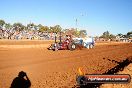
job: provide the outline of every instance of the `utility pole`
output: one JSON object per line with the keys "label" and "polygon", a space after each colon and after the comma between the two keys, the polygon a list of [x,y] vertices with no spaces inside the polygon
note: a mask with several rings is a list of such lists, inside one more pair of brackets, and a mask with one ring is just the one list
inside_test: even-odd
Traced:
{"label": "utility pole", "polygon": [[76,31],[77,29],[78,21],[77,17],[75,20],[76,26]]}

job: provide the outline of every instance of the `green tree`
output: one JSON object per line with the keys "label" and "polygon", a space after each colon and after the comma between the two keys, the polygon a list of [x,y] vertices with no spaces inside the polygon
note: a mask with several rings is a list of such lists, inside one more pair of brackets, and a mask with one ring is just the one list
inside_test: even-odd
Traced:
{"label": "green tree", "polygon": [[86,30],[80,30],[80,32],[79,36],[82,37],[86,37],[87,33]]}
{"label": "green tree", "polygon": [[69,35],[79,36],[77,35],[79,35],[79,31],[75,30],[77,29],[72,28],[70,29],[66,29],[66,32],[65,33]]}
{"label": "green tree", "polygon": [[38,26],[33,23],[29,23],[28,25],[27,23],[27,29],[30,30],[37,30],[37,28]]}
{"label": "green tree", "polygon": [[109,35],[109,39],[115,39],[117,37],[115,35],[111,34]]}
{"label": "green tree", "polygon": [[13,26],[9,23],[5,23],[5,28],[7,29],[11,29],[12,27]]}
{"label": "green tree", "polygon": [[74,36],[79,37],[80,37],[80,33],[81,34],[79,30],[75,29],[73,33]]}
{"label": "green tree", "polygon": [[39,28],[37,29],[39,29],[44,25],[40,24],[36,26]]}
{"label": "green tree", "polygon": [[4,20],[0,20],[0,26],[3,27],[5,23],[5,21]]}
{"label": "green tree", "polygon": [[132,30],[131,32],[128,32],[127,34],[128,36],[132,34]]}
{"label": "green tree", "polygon": [[48,32],[49,28],[48,26],[40,26],[39,31],[42,32]]}
{"label": "green tree", "polygon": [[72,35],[75,37],[85,37],[87,35],[86,30],[78,30],[74,28],[70,28],[72,29],[65,29],[64,32],[65,34]]}
{"label": "green tree", "polygon": [[112,34],[109,33],[109,31],[107,31],[103,33],[104,34],[99,37],[102,38],[103,38],[107,40],[109,39],[113,39],[117,37],[116,36]]}
{"label": "green tree", "polygon": [[62,32],[61,31],[62,29],[60,25],[55,25],[54,27],[50,27],[51,31],[54,33]]}
{"label": "green tree", "polygon": [[109,31],[107,31],[103,33],[104,34],[99,37],[106,39],[109,39],[110,34]]}
{"label": "green tree", "polygon": [[16,30],[20,31],[24,30],[25,26],[20,23],[14,23],[13,26],[15,29]]}
{"label": "green tree", "polygon": [[117,35],[117,36],[122,37],[124,35],[120,33],[118,34]]}
{"label": "green tree", "polygon": [[132,38],[132,31],[130,32],[128,32],[127,35],[128,38]]}

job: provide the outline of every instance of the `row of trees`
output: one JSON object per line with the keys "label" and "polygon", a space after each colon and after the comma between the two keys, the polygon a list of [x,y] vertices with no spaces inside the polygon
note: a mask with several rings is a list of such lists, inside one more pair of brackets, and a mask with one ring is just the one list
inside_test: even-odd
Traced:
{"label": "row of trees", "polygon": [[[50,27],[42,25],[42,24],[37,25],[33,23],[30,23],[26,25],[26,26],[21,23],[14,23],[12,26],[10,23],[6,23],[4,20],[0,20],[0,27],[3,27],[1,28],[5,27],[5,29],[9,29],[9,30],[13,28],[18,31],[29,30],[36,30],[40,32],[57,33],[62,32],[62,34],[68,34],[73,35],[77,37],[85,37],[87,34],[86,30],[78,30],[74,28],[68,29],[62,29],[60,25],[50,26]],[[104,32],[99,38],[103,38],[107,40],[110,39],[115,39],[117,35],[118,36],[121,38],[131,38],[132,36],[132,31],[127,33],[128,34],[120,34],[122,33],[115,35],[112,34],[108,31]]]}
{"label": "row of trees", "polygon": [[103,38],[107,40],[110,39],[115,39],[116,37],[123,38],[132,38],[132,31],[131,31],[126,34],[122,34],[120,33],[116,35],[111,34],[109,31],[107,31],[103,33],[100,37],[101,38]]}
{"label": "row of trees", "polygon": [[30,23],[26,25],[26,26],[21,23],[17,22],[19,23],[14,23],[12,26],[10,23],[6,23],[4,20],[0,20],[0,26],[1,28],[10,29],[14,28],[14,29],[18,31],[29,30],[36,30],[40,32],[45,32],[52,33],[50,32],[55,33],[62,32],[64,34],[65,33],[66,35],[66,33],[74,35],[77,37],[83,36],[81,37],[83,37],[87,35],[86,30],[78,30],[73,28],[69,29],[61,29],[63,28],[59,25],[51,26],[50,27],[42,25],[42,24],[37,25],[33,23]]}
{"label": "row of trees", "polygon": [[31,29],[40,31],[41,32],[59,32],[63,29],[59,26],[61,25],[55,25],[54,27],[50,27],[41,25],[42,24],[37,25],[33,23],[30,23],[25,26],[21,23],[17,22],[19,23],[14,23],[12,26],[10,23],[6,23],[4,20],[0,20],[0,25],[3,29],[4,26],[6,29],[17,28],[15,29],[20,31],[25,30],[31,30]]}
{"label": "row of trees", "polygon": [[124,38],[132,38],[132,31],[128,32],[126,33],[128,34],[121,34],[121,33],[116,36],[118,36]]}
{"label": "row of trees", "polygon": [[103,38],[107,40],[109,39],[113,39],[117,37],[116,36],[112,34],[108,33],[110,32],[108,31],[104,32],[100,37],[101,38]]}

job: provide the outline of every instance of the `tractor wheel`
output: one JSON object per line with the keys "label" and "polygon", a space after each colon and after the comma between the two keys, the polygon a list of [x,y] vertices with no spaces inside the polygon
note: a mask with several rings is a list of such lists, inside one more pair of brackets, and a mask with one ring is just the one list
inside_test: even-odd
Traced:
{"label": "tractor wheel", "polygon": [[50,47],[46,49],[50,50],[53,48]]}
{"label": "tractor wheel", "polygon": [[70,51],[71,49],[71,51],[76,49],[76,44],[72,42],[70,43],[69,43],[68,48]]}
{"label": "tractor wheel", "polygon": [[56,51],[58,50],[58,44],[57,43],[53,45],[53,49],[51,50]]}
{"label": "tractor wheel", "polygon": [[46,49],[51,50],[52,50],[52,44]]}
{"label": "tractor wheel", "polygon": [[93,46],[91,43],[89,46],[92,50]]}

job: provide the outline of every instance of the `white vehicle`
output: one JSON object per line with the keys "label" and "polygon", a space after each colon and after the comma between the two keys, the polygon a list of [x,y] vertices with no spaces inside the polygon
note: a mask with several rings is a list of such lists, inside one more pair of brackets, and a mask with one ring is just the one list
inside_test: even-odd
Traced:
{"label": "white vehicle", "polygon": [[76,43],[82,44],[83,46],[89,49],[94,47],[95,42],[93,38],[73,38],[73,39],[75,42]]}

